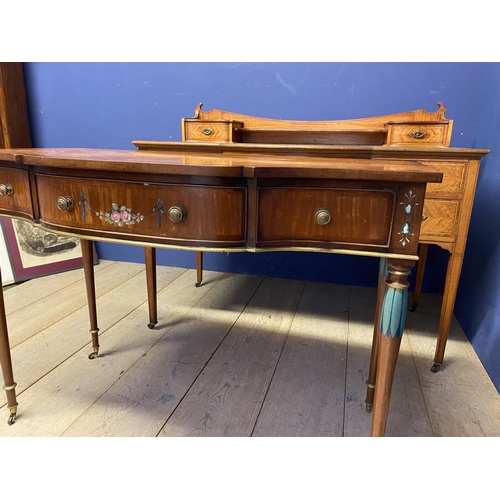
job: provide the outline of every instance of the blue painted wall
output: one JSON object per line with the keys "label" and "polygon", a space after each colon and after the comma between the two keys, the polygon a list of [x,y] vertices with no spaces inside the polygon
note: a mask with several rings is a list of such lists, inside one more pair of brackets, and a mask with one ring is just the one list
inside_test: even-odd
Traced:
{"label": "blue painted wall", "polygon": [[[500,70],[497,64],[471,63],[24,63],[33,142],[36,147],[82,147],[134,149],[131,140],[181,140],[180,121],[182,117],[191,117],[196,104],[203,101],[205,111],[215,108],[264,117],[305,120],[349,119],[394,113],[416,109],[437,110],[437,101],[442,101],[448,110],[447,117],[455,120],[451,146],[496,148],[500,127],[499,104]],[[456,310],[456,314],[495,383],[500,390],[500,369],[496,361],[500,356],[500,321],[495,309],[499,301],[499,281],[498,209],[498,174],[494,171],[498,156],[493,152],[482,167],[471,228],[472,243],[468,246]],[[209,253],[205,257],[205,268],[240,273],[251,273],[376,287],[377,259],[321,254],[283,253],[239,254]],[[431,247],[424,283],[424,292],[442,292],[448,254],[437,247]],[[123,245],[97,243],[100,258],[143,262],[142,249]],[[158,250],[158,263],[194,268],[194,252]],[[477,276],[483,262],[491,265]]]}

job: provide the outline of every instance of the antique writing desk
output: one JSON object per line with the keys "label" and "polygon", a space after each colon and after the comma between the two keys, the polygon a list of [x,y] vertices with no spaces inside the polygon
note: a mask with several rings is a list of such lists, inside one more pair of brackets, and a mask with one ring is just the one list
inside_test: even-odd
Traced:
{"label": "antique writing desk", "polygon": [[[303,250],[379,256],[388,264],[386,285],[379,287],[385,296],[380,302],[372,367],[376,378],[371,435],[384,435],[394,371],[405,320],[408,283],[406,277],[416,261],[426,183],[442,182],[443,174],[433,166],[408,157],[409,147],[383,145],[400,125],[387,125],[384,130],[368,125],[361,131],[330,131],[319,122],[300,137],[301,124],[312,122],[296,122],[277,137],[265,132],[253,134],[250,126],[245,140],[244,123],[217,117],[211,125],[194,123],[194,132],[209,136],[227,132],[231,138],[238,136],[241,142],[207,141],[172,143],[135,142],[139,151],[123,151],[76,149],[6,149],[0,152],[0,214],[32,221],[48,229],[81,237],[89,306],[93,351],[89,358],[97,357],[99,349],[92,260],[92,240],[127,242],[145,246],[150,296],[150,328],[156,323],[154,300],[154,246],[202,251],[238,251]],[[10,413],[9,424],[15,421],[18,409],[2,295],[0,303],[0,357]],[[432,124],[433,113],[415,112]]]}

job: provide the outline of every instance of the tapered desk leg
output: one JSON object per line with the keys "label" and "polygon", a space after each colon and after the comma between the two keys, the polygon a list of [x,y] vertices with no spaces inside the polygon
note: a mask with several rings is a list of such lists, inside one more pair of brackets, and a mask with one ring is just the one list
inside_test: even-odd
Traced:
{"label": "tapered desk leg", "polygon": [[16,398],[16,394],[15,389],[17,384],[14,381],[11,356],[5,310],[3,291],[1,284],[1,274],[0,276],[0,362],[3,376],[4,384],[3,388],[6,392],[8,409],[9,409],[10,413],[8,420],[8,424],[11,425],[15,422],[17,415],[17,410],[18,404]]}
{"label": "tapered desk leg", "polygon": [[436,348],[433,366],[431,368],[432,373],[438,372],[443,363],[445,350],[450,327],[452,318],[454,305],[462,266],[463,260],[463,255],[451,254],[449,258],[444,288],[441,311]]}
{"label": "tapered desk leg", "polygon": [[203,265],[203,252],[197,250],[196,255],[196,265],[197,277],[197,281],[195,285],[197,287],[201,286],[202,281]]}
{"label": "tapered desk leg", "polygon": [[89,359],[93,359],[97,357],[99,352],[99,342],[98,335],[99,329],[97,325],[97,317],[96,300],[94,274],[93,243],[91,240],[81,240],[81,244],[83,263],[85,278],[90,321],[90,331],[92,339],[92,344],[93,352],[89,355]]}
{"label": "tapered desk leg", "polygon": [[384,436],[386,427],[393,381],[402,336],[406,318],[408,298],[408,284],[407,277],[411,272],[414,262],[410,261],[401,261],[390,259],[388,263],[388,275],[380,319],[380,331],[377,349],[377,366],[371,434],[373,436]]}
{"label": "tapered desk leg", "polygon": [[378,343],[380,331],[380,319],[386,286],[387,272],[387,258],[381,258],[380,262],[377,295],[376,311],[375,316],[371,354],[369,372],[368,377],[366,382],[367,390],[365,404],[366,402],[366,410],[369,414],[372,410],[374,397],[376,378]]}
{"label": "tapered desk leg", "polygon": [[152,247],[144,247],[145,254],[146,272],[148,298],[149,314],[149,321],[148,328],[153,329],[157,323],[157,286],[156,263],[156,248]]}
{"label": "tapered desk leg", "polygon": [[417,264],[417,271],[416,278],[415,287],[412,304],[409,311],[415,311],[418,305],[421,293],[423,279],[428,251],[428,244],[419,244],[419,260]]}

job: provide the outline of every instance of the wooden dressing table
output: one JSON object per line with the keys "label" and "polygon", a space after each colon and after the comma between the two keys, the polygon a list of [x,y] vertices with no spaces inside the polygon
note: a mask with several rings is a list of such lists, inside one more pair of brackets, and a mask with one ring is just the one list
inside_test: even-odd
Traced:
{"label": "wooden dressing table", "polygon": [[[52,231],[81,236],[89,309],[93,351],[89,357],[97,357],[99,350],[97,313],[95,300],[92,249],[92,240],[125,242],[145,247],[150,305],[150,328],[156,323],[155,283],[155,246],[199,251],[314,251],[379,256],[388,267],[381,272],[378,315],[374,331],[375,340],[372,358],[373,400],[372,436],[384,435],[394,374],[407,308],[407,277],[416,261],[422,221],[426,183],[440,183],[447,177],[428,160],[447,162],[451,149],[430,145],[427,149],[406,144],[407,137],[417,141],[429,136],[443,140],[449,129],[437,120],[443,112],[431,113],[419,111],[385,117],[384,127],[378,126],[383,117],[362,123],[355,129],[332,130],[332,122],[285,122],[279,122],[280,130],[250,125],[249,118],[217,111],[204,115],[200,106],[194,119],[183,121],[184,141],[179,143],[135,142],[138,151],[73,149],[0,149],[0,213],[5,216],[23,218]],[[9,423],[14,423],[18,410],[2,295],[0,302],[0,358],[10,414]],[[462,164],[478,166],[480,157],[488,151],[454,150],[452,158]]]}
{"label": "wooden dressing table", "polygon": [[[450,148],[453,121],[445,118],[446,108],[438,101],[439,109],[434,113],[418,110],[389,115],[359,119],[321,122],[303,122],[284,120],[266,119],[217,110],[204,112],[200,104],[195,111],[194,118],[182,120],[182,139],[188,142],[226,142],[300,144],[333,144],[347,146],[332,153],[335,157],[367,158],[385,160],[417,160],[423,164],[432,166],[443,173],[443,183],[428,185],[426,193],[420,234],[419,259],[413,300],[410,310],[415,311],[418,306],[429,245],[434,243],[450,253],[444,288],[434,361],[431,370],[436,373],[442,365],[462,266],[481,158],[490,151],[475,149]],[[198,285],[202,280],[202,252],[197,252],[197,263]],[[367,385],[374,384],[371,376]],[[374,146],[368,149],[357,146]],[[379,280],[386,280],[382,273]]]}

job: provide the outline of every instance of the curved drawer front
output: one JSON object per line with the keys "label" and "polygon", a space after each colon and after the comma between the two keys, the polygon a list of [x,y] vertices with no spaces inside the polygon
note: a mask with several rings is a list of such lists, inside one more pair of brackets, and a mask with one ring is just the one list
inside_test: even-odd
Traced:
{"label": "curved drawer front", "polygon": [[4,167],[0,167],[0,210],[19,215],[27,215],[32,218],[33,214],[28,171],[19,169]]}
{"label": "curved drawer front", "polygon": [[242,187],[225,187],[104,181],[100,181],[72,178],[65,178],[37,175],[37,184],[41,221],[52,226],[80,228],[84,230],[105,231],[108,237],[118,237],[123,234],[151,237],[164,239],[176,244],[199,242],[228,242],[232,244],[245,241],[245,215],[246,189]]}
{"label": "curved drawer front", "polygon": [[259,189],[259,208],[258,241],[261,245],[282,244],[305,246],[309,243],[347,243],[364,245],[389,246],[391,222],[394,210],[395,196],[394,192],[379,190],[366,190],[310,188],[270,188]]}

